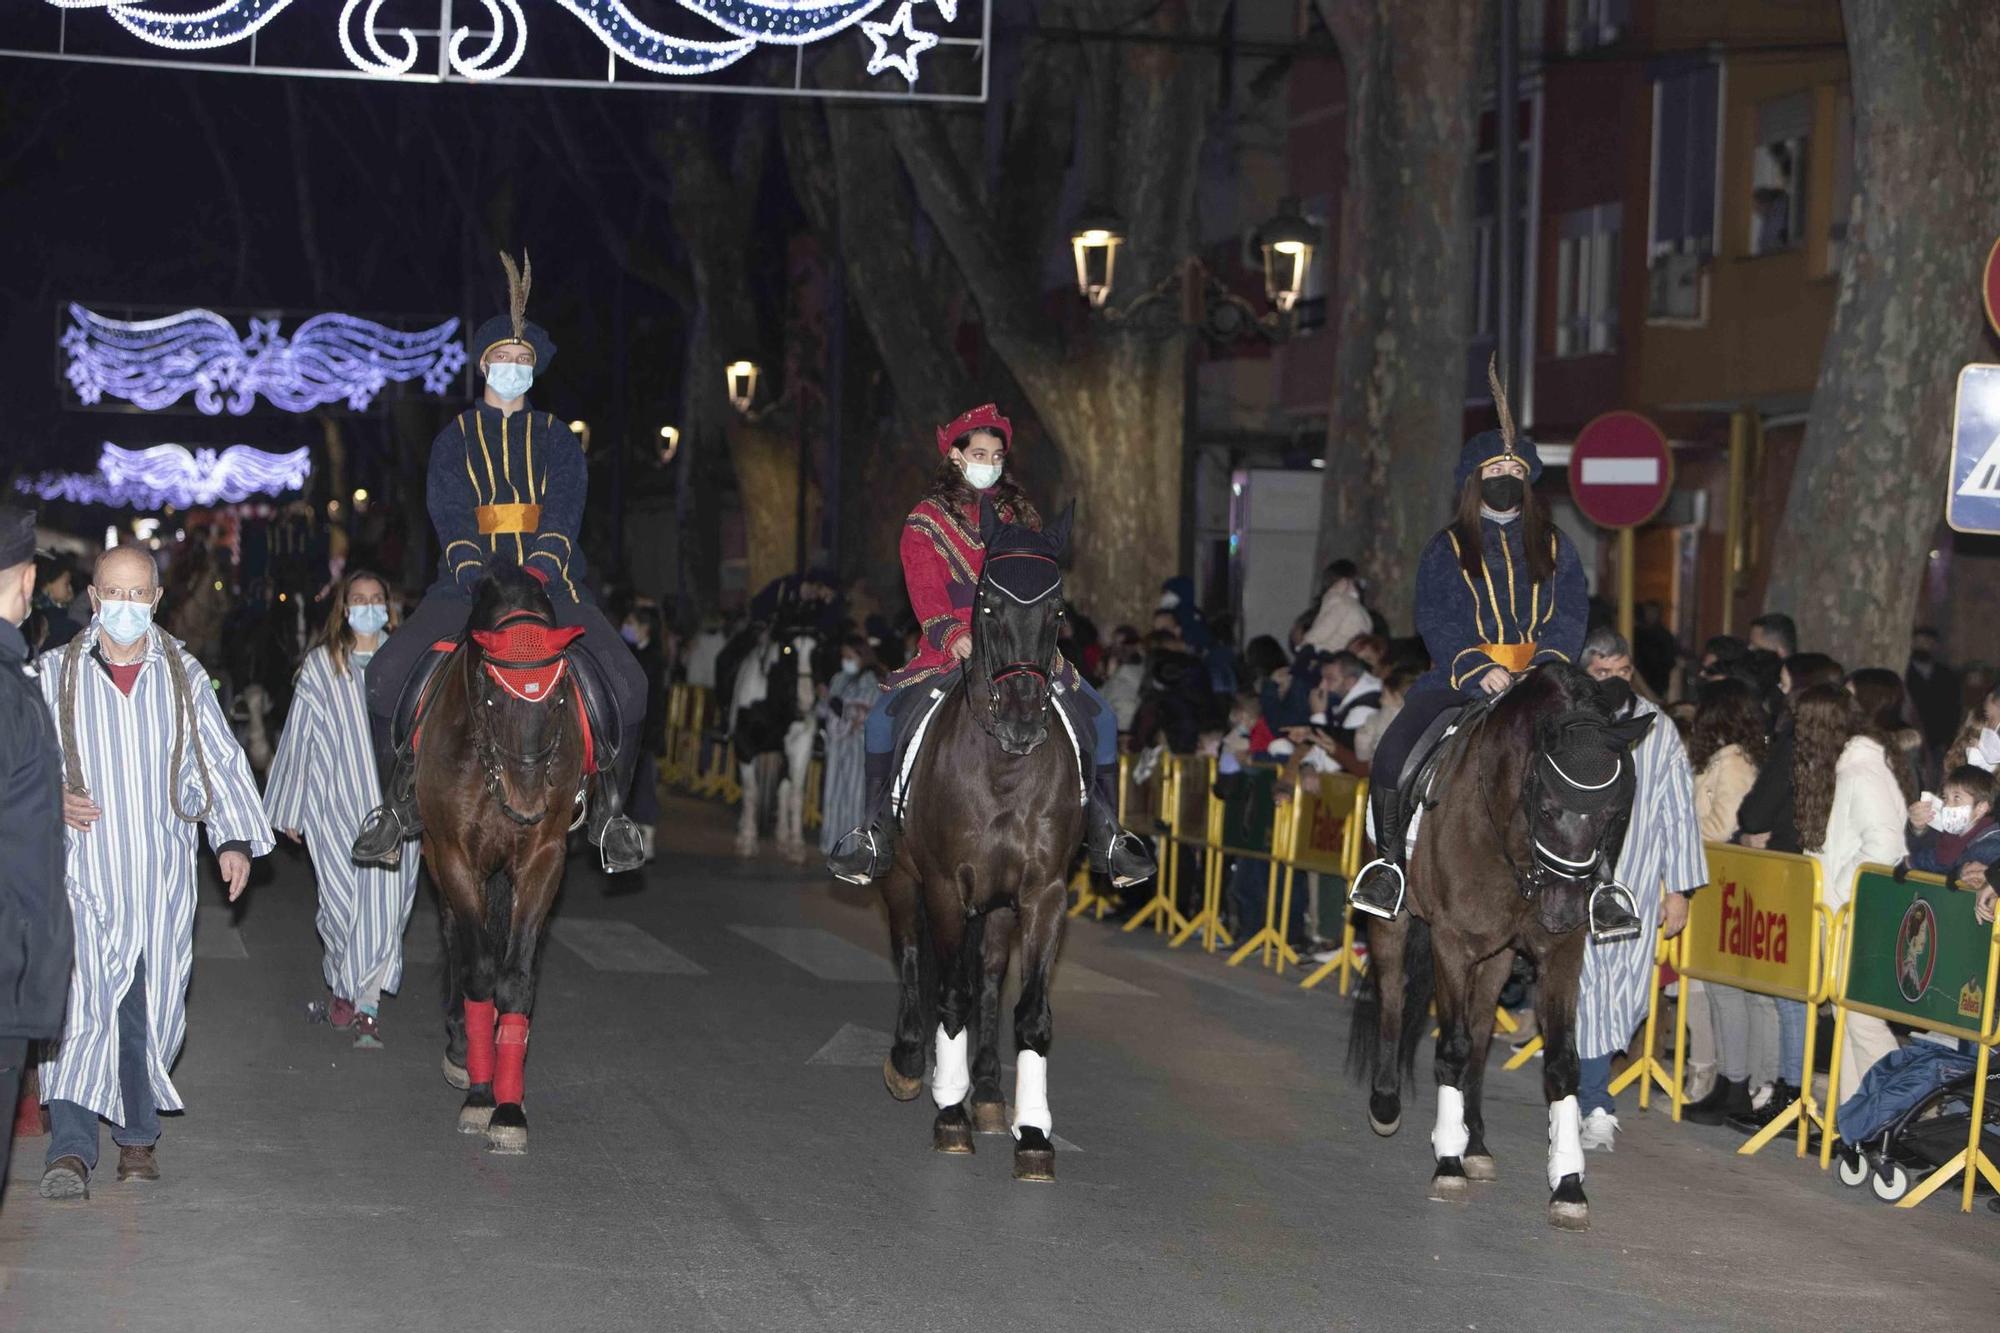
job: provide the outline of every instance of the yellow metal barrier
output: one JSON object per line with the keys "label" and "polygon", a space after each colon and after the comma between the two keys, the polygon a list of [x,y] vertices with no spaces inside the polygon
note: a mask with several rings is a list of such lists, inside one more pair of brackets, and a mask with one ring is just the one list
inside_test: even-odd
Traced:
{"label": "yellow metal barrier", "polygon": [[2000,1171],[1986,1154],[1982,1141],[1988,1071],[1994,1046],[2000,1043],[2000,1021],[1996,1021],[1995,986],[2000,980],[2000,924],[1977,923],[1971,894],[1948,889],[1938,876],[1916,873],[1899,882],[1885,866],[1865,865],[1857,873],[1850,902],[1843,907],[1835,987],[1836,1022],[1829,1079],[1830,1101],[1820,1155],[1822,1170],[1830,1163],[1832,1143],[1837,1134],[1840,1069],[1849,1014],[1859,1013],[1976,1043],[1968,1144],[1896,1204],[1911,1209],[1954,1179],[1962,1179],[1961,1211],[1970,1212],[1978,1177],[2000,1192]]}
{"label": "yellow metal barrier", "polygon": [[1214,795],[1216,759],[1205,756],[1174,756],[1168,761],[1172,771],[1168,860],[1165,869],[1169,893],[1178,904],[1178,887],[1181,858],[1179,849],[1191,849],[1199,852],[1202,877],[1201,906],[1193,917],[1185,918],[1179,930],[1174,933],[1169,945],[1175,949],[1200,933],[1205,951],[1214,952],[1219,941],[1225,945],[1233,943],[1220,914],[1224,802]]}
{"label": "yellow metal barrier", "polygon": [[1157,932],[1178,935],[1187,925],[1189,919],[1179,911],[1175,895],[1178,875],[1177,835],[1179,831],[1174,822],[1183,807],[1180,786],[1183,770],[1182,766],[1170,760],[1165,762],[1150,784],[1134,784],[1135,789],[1151,785],[1158,790],[1161,831],[1157,840],[1162,854],[1158,858],[1161,868],[1154,881],[1154,895],[1144,908],[1125,923],[1124,930],[1129,933],[1151,923]]}
{"label": "yellow metal barrier", "polygon": [[[1076,900],[1067,914],[1073,918],[1090,911],[1094,920],[1101,921],[1115,903],[1114,899],[1099,892],[1096,878],[1085,863],[1077,869],[1071,880],[1071,887],[1075,892]],[[1118,760],[1118,815],[1120,827],[1131,829],[1129,808],[1135,805],[1130,799],[1132,756],[1121,753]]]}
{"label": "yellow metal barrier", "polygon": [[[1365,836],[1368,780],[1343,773],[1320,775],[1313,791],[1302,778],[1283,848],[1284,882],[1281,920],[1289,921],[1296,871],[1338,875],[1349,885],[1359,871]],[[1301,989],[1311,989],[1338,973],[1340,994],[1347,995],[1362,962],[1356,952],[1356,933],[1342,891],[1338,912],[1342,926],[1338,953],[1301,980]],[[1281,953],[1278,970],[1282,972],[1283,957]]]}
{"label": "yellow metal barrier", "polygon": [[[1829,970],[1826,964],[1833,917],[1824,903],[1820,865],[1810,857],[1712,843],[1706,848],[1710,883],[1691,899],[1687,926],[1677,943],[1673,964],[1682,977],[1815,1006],[1829,996]],[[1810,1126],[1824,1127],[1825,1112],[1812,1093],[1817,1028],[1808,1013],[1798,1100],[1742,1145],[1738,1154],[1752,1155],[1796,1125],[1796,1155],[1805,1156]],[[1680,1120],[1684,1103],[1687,1019],[1685,999],[1677,1006],[1674,1067],[1668,1086],[1674,1120]],[[1649,1043],[1653,1020],[1649,1010]]]}

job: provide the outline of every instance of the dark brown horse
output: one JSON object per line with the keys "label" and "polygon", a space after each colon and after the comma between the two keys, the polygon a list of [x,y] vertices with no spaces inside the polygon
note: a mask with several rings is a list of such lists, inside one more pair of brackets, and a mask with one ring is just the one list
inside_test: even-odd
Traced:
{"label": "dark brown horse", "polygon": [[[936,703],[921,692],[910,703],[931,709],[905,782],[904,835],[893,867],[882,881],[900,990],[894,1044],[884,1066],[885,1082],[899,1100],[914,1099],[923,1086],[927,1054],[936,1113],[932,1145],[941,1152],[971,1153],[974,1132],[1015,1134],[1014,1174],[1019,1179],[1053,1180],[1055,1167],[1045,1075],[1052,1032],[1050,985],[1063,931],[1068,873],[1084,831],[1078,753],[1051,703],[1063,602],[1059,562],[1067,550],[1071,511],[1040,532],[999,522],[988,508],[981,518],[986,556],[972,611],[972,657]],[[1016,928],[1021,942],[1021,993],[1014,1011],[1016,1086],[1011,1120],[1002,1087],[998,1042],[1000,998]]]}
{"label": "dark brown horse", "polygon": [[567,834],[580,813],[586,748],[574,677],[562,650],[581,630],[555,628],[553,608],[539,583],[513,566],[502,566],[480,585],[464,639],[439,671],[422,716],[415,781],[423,827],[422,854],[440,894],[449,989],[446,1079],[467,1092],[458,1120],[461,1133],[486,1133],[490,1150],[512,1154],[526,1152],[527,1124],[522,1102],[523,1070],[543,927],[563,881]]}
{"label": "dark brown horse", "polygon": [[1597,684],[1575,667],[1551,664],[1528,673],[1474,725],[1441,771],[1442,798],[1422,815],[1409,881],[1408,912],[1393,921],[1369,919],[1371,975],[1351,1030],[1350,1065],[1371,1084],[1370,1125],[1384,1137],[1401,1127],[1401,1085],[1410,1078],[1434,994],[1438,1029],[1434,1070],[1439,1096],[1432,1142],[1436,1165],[1430,1194],[1438,1200],[1462,1200],[1472,1182],[1497,1178],[1485,1137],[1480,1095],[1498,999],[1518,950],[1529,954],[1540,968],[1535,1008],[1544,1045],[1543,1092],[1549,1107],[1549,1222],[1570,1230],[1588,1226],[1576,1095],[1580,1063],[1573,1029],[1592,891],[1608,877],[1622,843],[1634,785],[1630,748],[1645,736],[1652,718],[1615,722]]}

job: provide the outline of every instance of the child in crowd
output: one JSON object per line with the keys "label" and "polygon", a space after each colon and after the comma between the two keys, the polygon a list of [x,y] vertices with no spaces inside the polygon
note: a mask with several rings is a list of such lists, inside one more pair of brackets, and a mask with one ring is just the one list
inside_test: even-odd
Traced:
{"label": "child in crowd", "polygon": [[1997,785],[1994,774],[1969,763],[1949,772],[1943,784],[1942,800],[1927,793],[1909,808],[1908,864],[1911,868],[1936,874],[1980,893],[1980,919],[1991,920],[1995,888],[1988,878],[1988,870],[2000,857],[2000,824],[1992,815]]}

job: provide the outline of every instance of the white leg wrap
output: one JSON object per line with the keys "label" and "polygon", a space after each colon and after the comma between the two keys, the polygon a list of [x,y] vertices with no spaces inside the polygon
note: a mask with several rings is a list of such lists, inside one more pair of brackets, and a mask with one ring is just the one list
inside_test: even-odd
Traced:
{"label": "white leg wrap", "polygon": [[1037,1127],[1045,1136],[1052,1132],[1052,1117],[1047,1098],[1047,1058],[1025,1048],[1017,1053],[1017,1076],[1011,1127],[1014,1137],[1018,1139],[1023,1126]]}
{"label": "white leg wrap", "polygon": [[1431,1137],[1435,1158],[1462,1158],[1469,1143],[1469,1132],[1464,1121],[1464,1103],[1461,1089],[1449,1086],[1439,1086],[1435,1124]]}
{"label": "white leg wrap", "polygon": [[1584,1156],[1580,1141],[1580,1110],[1577,1098],[1573,1094],[1549,1105],[1549,1139],[1548,1176],[1551,1189],[1556,1188],[1564,1176],[1573,1174],[1581,1178],[1584,1173]]}
{"label": "white leg wrap", "polygon": [[933,1100],[941,1110],[962,1104],[969,1092],[970,1088],[968,1052],[969,1029],[962,1030],[954,1037],[947,1035],[941,1023],[936,1030],[934,1064],[931,1081]]}

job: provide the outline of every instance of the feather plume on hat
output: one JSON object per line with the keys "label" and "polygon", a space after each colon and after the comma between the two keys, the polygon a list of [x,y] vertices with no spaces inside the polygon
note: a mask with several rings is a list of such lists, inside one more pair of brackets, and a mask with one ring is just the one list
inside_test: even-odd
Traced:
{"label": "feather plume on hat", "polygon": [[532,263],[528,252],[524,249],[519,267],[510,255],[503,251],[499,256],[507,277],[509,294],[508,312],[513,335],[516,340],[526,342],[526,309],[532,285]]}

